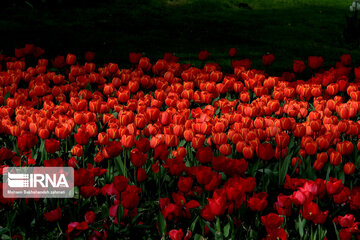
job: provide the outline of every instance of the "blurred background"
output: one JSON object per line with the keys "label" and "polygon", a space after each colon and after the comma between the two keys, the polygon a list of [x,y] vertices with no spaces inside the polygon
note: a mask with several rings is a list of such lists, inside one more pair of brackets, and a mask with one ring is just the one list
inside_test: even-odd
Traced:
{"label": "blurred background", "polygon": [[2,0],[0,11],[0,52],[13,57],[15,48],[22,48],[27,43],[32,43],[45,49],[45,57],[49,58],[74,52],[81,59],[86,51],[94,51],[96,55],[95,59],[97,63],[117,62],[123,67],[128,66],[128,53],[134,51],[143,53],[153,61],[163,56],[164,52],[171,52],[180,57],[181,63],[191,62],[196,64],[199,51],[206,49],[211,53],[209,61],[215,61],[226,68],[230,67],[228,52],[232,46],[238,49],[237,59],[247,58],[251,59],[255,68],[262,68],[261,56],[267,53],[273,53],[276,59],[270,70],[275,73],[292,70],[293,59],[306,60],[308,56],[324,56],[325,66],[333,66],[342,53],[351,54],[355,63],[360,63],[359,41],[348,37],[350,30],[346,17],[351,15],[349,8],[353,1],[345,0],[157,0],[15,0]]}

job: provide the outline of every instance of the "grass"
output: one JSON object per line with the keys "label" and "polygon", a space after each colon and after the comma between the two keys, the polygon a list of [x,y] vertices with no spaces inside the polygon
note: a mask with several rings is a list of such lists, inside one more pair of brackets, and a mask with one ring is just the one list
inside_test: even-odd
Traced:
{"label": "grass", "polygon": [[268,52],[273,53],[277,59],[272,67],[274,73],[290,70],[294,59],[306,60],[308,55],[323,55],[327,66],[334,65],[342,53],[351,53],[355,62],[360,61],[360,51],[358,46],[343,42],[342,34],[346,24],[345,16],[352,1],[324,0],[313,1],[307,0],[224,0],[220,1],[210,0],[171,0],[155,1],[149,0],[125,1],[108,0],[107,4],[101,4],[86,6],[78,6],[70,8],[64,4],[54,8],[47,8],[37,4],[32,8],[28,5],[4,8],[0,10],[0,36],[7,36],[0,38],[0,49],[9,54],[13,54],[13,48],[32,42],[44,48],[49,56],[71,52],[82,55],[87,49],[97,52],[97,61],[101,63],[112,61],[126,65],[129,51],[140,51],[153,60],[162,56],[163,52],[173,52],[185,62],[197,62],[197,53],[206,48],[211,54],[210,61],[216,61],[225,66],[229,67],[228,50],[232,47],[238,48],[238,58],[251,58],[254,67],[261,68],[261,56]]}

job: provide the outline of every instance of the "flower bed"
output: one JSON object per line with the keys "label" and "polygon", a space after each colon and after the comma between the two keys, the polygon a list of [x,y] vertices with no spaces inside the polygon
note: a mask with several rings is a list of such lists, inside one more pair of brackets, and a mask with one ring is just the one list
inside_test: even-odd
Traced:
{"label": "flower bed", "polygon": [[[113,62],[97,68],[93,62],[94,54],[88,52],[80,62],[75,55],[59,56],[49,61],[40,57],[45,51],[30,44],[15,50],[16,57],[0,56],[0,117],[0,163],[1,167],[14,166],[69,166],[75,169],[75,197],[70,199],[20,199],[0,197],[0,233],[6,238],[22,238],[157,239],[311,239],[343,239],[360,238],[358,226],[360,199],[359,173],[360,161],[359,151],[360,69],[352,66],[350,55],[342,55],[336,66],[328,70],[322,69],[323,57],[310,56],[307,65],[302,61],[294,61],[293,72],[286,72],[280,77],[270,76],[262,70],[251,69],[250,59],[236,60],[236,49],[229,50],[234,72],[222,72],[218,63],[207,63],[208,51],[201,51],[198,58],[204,63],[202,68],[178,63],[179,59],[172,54],[166,53],[163,58],[153,62],[138,53],[130,53],[131,69],[123,69]],[[276,58],[272,54],[263,56],[264,65],[269,67]],[[298,80],[307,69],[313,76],[306,81]],[[35,59],[36,65],[26,66]]]}

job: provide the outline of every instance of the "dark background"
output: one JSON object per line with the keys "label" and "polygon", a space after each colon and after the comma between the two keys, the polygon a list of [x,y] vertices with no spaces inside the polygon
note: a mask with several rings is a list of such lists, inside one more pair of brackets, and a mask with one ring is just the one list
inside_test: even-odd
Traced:
{"label": "dark background", "polygon": [[360,61],[360,53],[357,41],[349,41],[343,37],[347,26],[345,16],[349,14],[349,7],[352,1],[322,0],[315,1],[305,0],[199,0],[105,0],[101,1],[87,0],[19,0],[15,1],[5,0],[0,8],[0,51],[13,57],[15,48],[22,48],[27,43],[32,43],[45,49],[45,57],[52,58],[57,55],[64,55],[71,51],[82,59],[85,51],[95,51],[97,63],[116,62],[127,66],[129,52],[135,51],[143,53],[153,61],[163,56],[163,52],[171,52],[180,57],[180,62],[191,62],[197,64],[197,55],[199,51],[206,49],[211,53],[209,61],[216,61],[226,68],[230,65],[228,50],[232,47],[238,48],[238,59],[249,58],[254,62],[253,67],[262,68],[261,56],[267,52],[275,54],[276,60],[270,70],[276,73],[290,70],[294,59],[306,60],[309,55],[324,56],[326,66],[333,66],[343,52],[352,54],[355,63]]}

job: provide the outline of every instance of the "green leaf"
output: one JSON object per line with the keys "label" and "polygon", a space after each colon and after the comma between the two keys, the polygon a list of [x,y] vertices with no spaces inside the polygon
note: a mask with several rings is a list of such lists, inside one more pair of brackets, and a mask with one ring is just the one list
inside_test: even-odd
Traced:
{"label": "green leaf", "polygon": [[326,237],[327,230],[322,228],[320,224],[319,223],[317,230],[319,238],[320,239],[324,239],[325,235]]}
{"label": "green leaf", "polygon": [[[36,227],[36,219],[34,218],[31,222],[30,224],[31,227],[35,228]],[[1,232],[1,231],[0,231]],[[1,234],[1,233],[0,234]]]}
{"label": "green leaf", "polygon": [[264,168],[266,169],[262,168],[261,169],[257,169],[258,172],[265,173],[265,175],[277,175],[278,173],[278,171],[273,171],[273,170],[269,168]]}
{"label": "green leaf", "polygon": [[6,226],[5,228],[0,228],[0,235],[2,235],[10,231],[9,230]]}
{"label": "green leaf", "polygon": [[203,236],[199,234],[195,234],[194,239],[195,240],[202,240],[205,238]]}
{"label": "green leaf", "polygon": [[223,232],[225,237],[227,238],[229,236],[230,230],[230,225],[231,227],[230,222],[228,222],[224,227]]}
{"label": "green leaf", "polygon": [[126,176],[126,169],[124,164],[121,158],[121,156],[117,156],[115,159],[115,164],[118,170],[120,171],[121,175]]}
{"label": "green leaf", "polygon": [[120,204],[119,203],[117,210],[117,218],[119,223],[120,223],[122,218],[123,218],[124,210],[122,205]]}
{"label": "green leaf", "polygon": [[87,84],[86,89],[92,92],[92,89],[91,84]]}
{"label": "green leaf", "polygon": [[360,157],[358,153],[358,151],[357,144],[356,146],[354,142],[355,147],[354,145],[354,152],[355,166],[358,168],[360,168]]}
{"label": "green leaf", "polygon": [[205,221],[205,223],[208,227],[211,232],[215,235],[216,233],[215,229],[210,226],[209,222]]}
{"label": "green leaf", "polygon": [[260,158],[258,158],[254,165],[250,168],[248,166],[249,171],[248,169],[249,174],[251,177],[255,177],[256,173],[256,171],[257,171],[261,161]]}
{"label": "green leaf", "polygon": [[1,238],[1,240],[11,240],[12,238],[8,235],[2,235]]}
{"label": "green leaf", "polygon": [[330,180],[329,179],[330,174],[331,170],[331,166],[333,166],[329,163],[327,163],[327,168],[326,177],[326,181]]}
{"label": "green leaf", "polygon": [[[138,218],[143,214],[139,213],[131,220],[131,225],[139,226],[136,224],[134,223],[136,223]],[[138,225],[141,226],[143,225]]]}
{"label": "green leaf", "polygon": [[[213,99],[212,104],[213,106],[214,104],[214,103],[220,99],[220,96],[216,97],[218,98]],[[220,110],[219,107],[218,110]],[[217,114],[216,113],[216,115],[217,115]]]}
{"label": "green leaf", "polygon": [[308,155],[305,160],[306,160],[305,164],[307,165],[307,174],[309,179],[314,180],[316,179],[316,174],[315,170],[312,166],[311,161],[311,157],[312,156]]}
{"label": "green leaf", "polygon": [[343,184],[345,184],[345,174],[343,170],[344,169],[340,169],[338,172],[339,175],[338,176],[339,179],[341,179]]}
{"label": "green leaf", "polygon": [[296,170],[299,165],[299,162],[301,161],[297,161],[294,167],[293,168],[293,169],[290,176],[293,176]]}
{"label": "green leaf", "polygon": [[183,147],[186,143],[186,141],[187,140],[184,139],[180,140],[179,145],[179,146]]}
{"label": "green leaf", "polygon": [[303,238],[304,234],[304,230],[306,223],[306,219],[302,219],[300,213],[299,215],[297,223],[296,221],[297,228],[299,232],[301,238]]}
{"label": "green leaf", "polygon": [[258,239],[258,232],[256,230],[252,229],[250,231],[250,239]]}
{"label": "green leaf", "polygon": [[288,154],[284,160],[280,169],[279,184],[280,185],[284,182],[286,174],[287,174],[289,166],[290,166],[291,160],[293,155],[292,150],[292,149],[294,145],[295,138],[296,137],[292,136],[291,137],[288,149]]}
{"label": "green leaf", "polygon": [[339,231],[338,231],[335,223],[333,220],[333,225],[336,233],[337,239],[338,240],[340,240]]}
{"label": "green leaf", "polygon": [[6,103],[7,99],[11,97],[11,94],[9,92],[5,94],[4,99],[4,103],[6,106]]}
{"label": "green leaf", "polygon": [[192,223],[190,227],[190,231],[193,232],[194,232],[195,228],[199,218],[199,217],[198,215]]}
{"label": "green leaf", "polygon": [[215,233],[215,240],[223,240],[224,238],[222,233],[218,231]]}
{"label": "green leaf", "polygon": [[109,210],[108,206],[104,203],[101,208],[101,213],[105,219],[106,218],[109,216]]}
{"label": "green leaf", "polygon": [[159,228],[159,232],[161,236],[161,237],[165,236],[166,222],[166,221],[164,217],[161,212],[159,212],[158,217]]}
{"label": "green leaf", "polygon": [[219,115],[220,111],[220,107],[219,109],[218,107],[215,113],[215,115]]}
{"label": "green leaf", "polygon": [[291,162],[292,154],[288,154],[284,160],[284,161],[280,170],[280,175],[279,184],[281,185],[284,181],[289,167]]}

